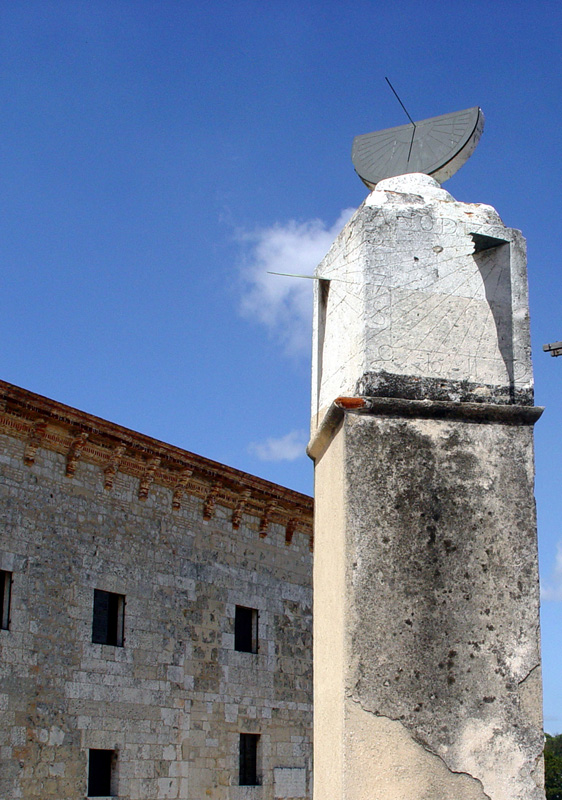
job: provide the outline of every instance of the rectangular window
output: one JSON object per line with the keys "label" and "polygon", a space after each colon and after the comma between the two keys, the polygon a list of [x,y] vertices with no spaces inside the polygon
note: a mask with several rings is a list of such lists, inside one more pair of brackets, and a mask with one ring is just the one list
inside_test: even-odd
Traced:
{"label": "rectangular window", "polygon": [[117,754],[115,750],[90,749],[89,754],[88,777],[88,797],[107,797],[116,795],[116,788],[115,783]]}
{"label": "rectangular window", "polygon": [[240,733],[240,740],[239,767],[239,785],[244,786],[252,786],[259,785],[257,770],[257,754],[259,738],[259,734]]}
{"label": "rectangular window", "polygon": [[8,630],[10,623],[10,605],[11,591],[12,573],[0,569],[0,629]]}
{"label": "rectangular window", "polygon": [[235,611],[235,650],[245,652],[258,653],[258,610],[241,606],[236,606]]}
{"label": "rectangular window", "polygon": [[111,592],[95,589],[94,594],[92,631],[92,642],[97,643],[116,646],[123,646],[124,640],[124,618],[125,596]]}

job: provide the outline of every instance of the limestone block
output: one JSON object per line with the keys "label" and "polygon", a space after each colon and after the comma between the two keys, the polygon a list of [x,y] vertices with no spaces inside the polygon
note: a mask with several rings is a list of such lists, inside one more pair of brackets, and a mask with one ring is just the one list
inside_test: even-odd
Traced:
{"label": "limestone block", "polygon": [[532,402],[532,392],[525,244],[520,232],[505,227],[492,206],[459,203],[427,175],[406,175],[381,181],[342,231],[317,270],[315,306],[313,352],[312,409],[313,429],[332,401],[340,395],[381,394],[427,397],[429,388],[446,400],[501,398],[506,402]]}
{"label": "limestone block", "polygon": [[306,785],[306,769],[302,768],[276,768],[274,771],[274,798],[302,798],[306,797],[307,792]]}

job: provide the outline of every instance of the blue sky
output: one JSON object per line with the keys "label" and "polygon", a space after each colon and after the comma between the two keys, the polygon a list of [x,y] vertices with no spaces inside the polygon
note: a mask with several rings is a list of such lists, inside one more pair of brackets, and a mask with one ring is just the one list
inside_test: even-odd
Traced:
{"label": "blue sky", "polygon": [[0,58],[2,125],[0,136],[1,378],[185,448],[305,492],[312,492],[312,467],[302,452],[309,421],[309,352],[310,282],[264,276],[266,269],[310,273],[349,214],[367,195],[350,162],[352,136],[405,123],[404,114],[383,79],[388,74],[415,120],[480,104],[487,118],[483,137],[471,161],[445,185],[458,200],[494,204],[506,224],[523,230],[527,240],[537,403],[548,408],[536,427],[539,533],[543,587],[543,638],[546,729],[562,732],[561,658],[562,590],[562,493],[559,488],[562,459],[562,361],[543,354],[542,343],[562,339],[560,187],[562,8],[558,2],[329,2],[209,2],[90,0],[0,0]]}

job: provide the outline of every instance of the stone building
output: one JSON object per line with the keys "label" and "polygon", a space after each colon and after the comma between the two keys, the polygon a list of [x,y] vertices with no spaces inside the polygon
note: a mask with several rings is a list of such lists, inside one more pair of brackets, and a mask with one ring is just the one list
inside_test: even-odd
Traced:
{"label": "stone building", "polygon": [[75,800],[80,797],[116,796],[128,800],[167,798],[242,800],[310,797],[312,699],[311,598],[312,499],[0,381],[0,509],[0,798]]}

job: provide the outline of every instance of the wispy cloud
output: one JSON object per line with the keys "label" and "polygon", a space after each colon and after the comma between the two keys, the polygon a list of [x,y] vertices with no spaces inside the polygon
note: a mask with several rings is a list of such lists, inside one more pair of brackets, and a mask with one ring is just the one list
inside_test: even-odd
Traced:
{"label": "wispy cloud", "polygon": [[242,271],[243,288],[241,302],[241,314],[263,324],[284,346],[287,352],[294,354],[309,353],[311,339],[312,281],[299,278],[291,278],[268,274],[272,272],[311,274],[327,252],[334,239],[351,216],[355,209],[345,209],[331,227],[317,219],[301,223],[291,220],[287,223],[240,234],[239,239],[246,247],[246,256]]}
{"label": "wispy cloud", "polygon": [[305,449],[308,442],[308,435],[306,431],[302,430],[294,430],[284,436],[279,438],[268,438],[262,442],[251,443],[248,448],[250,453],[254,455],[259,459],[263,461],[293,461],[301,457],[305,456]]}
{"label": "wispy cloud", "polygon": [[562,541],[558,541],[557,550],[554,568],[550,580],[546,583],[541,585],[541,599],[544,601],[562,601]]}

